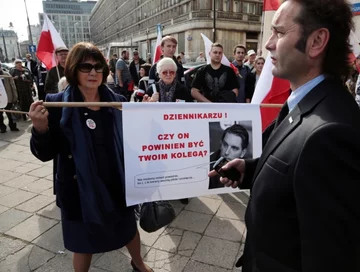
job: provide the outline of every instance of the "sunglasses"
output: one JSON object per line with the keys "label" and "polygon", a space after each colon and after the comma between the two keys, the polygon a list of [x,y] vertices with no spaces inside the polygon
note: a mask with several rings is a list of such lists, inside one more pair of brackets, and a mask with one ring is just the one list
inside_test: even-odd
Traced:
{"label": "sunglasses", "polygon": [[97,73],[102,73],[104,69],[104,66],[102,64],[98,63],[94,65],[93,65],[89,63],[80,63],[78,66],[78,70],[81,72],[86,73],[90,73],[94,68]]}
{"label": "sunglasses", "polygon": [[162,75],[166,76],[164,75],[170,75],[171,76],[175,75],[175,71],[172,71],[168,70],[166,71],[162,71]]}

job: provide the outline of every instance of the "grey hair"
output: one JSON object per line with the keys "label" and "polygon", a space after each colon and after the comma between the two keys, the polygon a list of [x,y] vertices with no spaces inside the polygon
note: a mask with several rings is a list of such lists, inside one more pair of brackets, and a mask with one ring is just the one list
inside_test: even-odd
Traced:
{"label": "grey hair", "polygon": [[58,85],[58,92],[62,92],[68,85],[68,83],[66,77],[62,77],[59,81],[57,87]]}
{"label": "grey hair", "polygon": [[170,65],[171,67],[172,65],[175,72],[177,71],[177,66],[173,59],[166,57],[165,57],[163,58],[157,63],[156,68],[157,73],[160,74],[163,70],[163,68]]}

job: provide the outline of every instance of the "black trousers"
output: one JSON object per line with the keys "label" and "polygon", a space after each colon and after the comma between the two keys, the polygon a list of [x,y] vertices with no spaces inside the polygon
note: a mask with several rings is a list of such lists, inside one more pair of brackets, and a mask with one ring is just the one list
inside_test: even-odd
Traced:
{"label": "black trousers", "polygon": [[[6,113],[6,114],[8,118],[9,122],[9,126],[10,128],[14,128],[16,127],[16,123],[14,122],[12,118],[12,114],[7,112]],[[5,124],[4,123],[4,119],[3,112],[0,112],[1,113],[0,116],[0,128],[6,128]],[[13,104],[12,103],[8,103],[6,107],[3,109],[9,110],[11,109]]]}

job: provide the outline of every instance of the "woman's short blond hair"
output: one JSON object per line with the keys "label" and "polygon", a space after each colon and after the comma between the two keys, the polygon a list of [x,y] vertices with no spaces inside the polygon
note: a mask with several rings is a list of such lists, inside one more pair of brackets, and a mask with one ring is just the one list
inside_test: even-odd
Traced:
{"label": "woman's short blond hair", "polygon": [[177,70],[177,66],[173,59],[166,57],[164,57],[157,63],[156,68],[157,73],[160,74],[163,70],[163,68],[168,66],[172,66],[174,71],[176,72]]}

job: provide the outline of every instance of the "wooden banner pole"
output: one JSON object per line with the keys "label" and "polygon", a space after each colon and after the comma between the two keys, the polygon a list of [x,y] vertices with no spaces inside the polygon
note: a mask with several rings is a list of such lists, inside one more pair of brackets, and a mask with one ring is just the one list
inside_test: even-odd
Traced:
{"label": "wooden banner pole", "polygon": [[[116,108],[120,110],[122,110],[122,102],[44,102],[43,105],[48,108],[53,107],[109,107]],[[265,108],[280,108],[284,105],[280,104],[260,104],[260,107]],[[19,114],[28,114],[28,112],[0,109],[0,112],[5,112]]]}

